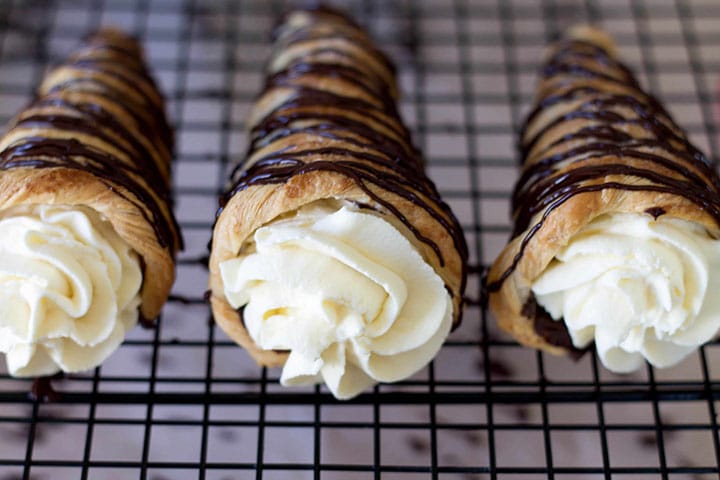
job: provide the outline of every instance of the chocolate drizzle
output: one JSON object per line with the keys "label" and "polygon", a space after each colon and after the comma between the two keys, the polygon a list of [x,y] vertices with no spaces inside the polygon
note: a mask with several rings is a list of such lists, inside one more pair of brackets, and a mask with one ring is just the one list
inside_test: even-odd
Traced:
{"label": "chocolate drizzle", "polygon": [[574,346],[572,340],[565,324],[562,320],[554,320],[542,306],[538,304],[533,293],[531,293],[524,305],[521,312],[525,317],[533,319],[533,325],[534,329],[547,343],[564,348],[576,358],[580,358],[588,349],[579,349]]}
{"label": "chocolate drizzle", "polygon": [[646,213],[650,215],[654,217],[653,218],[657,220],[658,218],[666,213],[665,209],[661,207],[653,207],[645,210],[645,214]]}
{"label": "chocolate drizzle", "polygon": [[173,151],[173,133],[165,118],[161,97],[154,82],[145,68],[139,47],[134,40],[115,31],[107,30],[86,39],[86,44],[48,76],[37,97],[16,119],[7,134],[19,137],[0,153],[0,170],[19,168],[61,168],[85,171],[102,180],[108,188],[135,206],[154,231],[159,244],[173,252],[182,247],[178,226],[171,212],[172,204],[169,176],[170,159]]}
{"label": "chocolate drizzle", "polygon": [[[686,135],[656,98],[642,90],[630,71],[601,46],[581,40],[565,40],[559,44],[541,72],[542,79],[537,104],[528,116],[522,130],[521,148],[523,171],[513,193],[512,203],[514,222],[513,236],[522,238],[510,265],[486,284],[487,293],[497,292],[517,267],[528,245],[552,213],[569,200],[584,193],[613,190],[657,192],[687,199],[709,214],[720,226],[720,181],[714,164],[689,142]],[[549,316],[536,308],[532,297],[523,309],[523,315],[534,319],[535,330],[549,343],[569,349],[567,333],[558,333],[543,319]],[[667,212],[663,207],[644,210],[655,218]],[[564,322],[553,322],[564,327]]]}
{"label": "chocolate drizzle", "polygon": [[[319,171],[338,173],[354,182],[374,203],[372,207],[392,214],[420,241],[432,249],[442,267],[446,261],[439,245],[425,234],[394,204],[377,192],[386,191],[423,209],[452,239],[465,268],[467,249],[461,227],[424,172],[421,154],[412,144],[410,133],[401,120],[396,105],[394,68],[386,56],[375,47],[367,35],[353,22],[337,11],[323,7],[300,12],[306,17],[301,27],[289,22],[280,24],[275,31],[274,57],[270,63],[276,69],[268,75],[260,101],[279,98],[262,113],[251,129],[251,141],[246,162],[237,166],[231,174],[232,186],[221,201],[221,210],[234,195],[253,186],[286,183],[296,176]],[[302,55],[294,55],[282,65],[275,65],[279,56],[291,49],[304,49]],[[287,144],[294,135],[302,136],[303,143]],[[271,153],[258,154],[259,149]],[[463,287],[466,275],[463,270]]]}
{"label": "chocolate drizzle", "polygon": [[[282,44],[286,45],[293,44],[308,40],[329,40],[338,39],[347,40],[350,44],[360,48],[367,52],[377,61],[381,62],[391,75],[395,76],[396,70],[394,64],[382,51],[376,47],[361,27],[348,16],[334,8],[320,4],[313,7],[306,7],[303,12],[312,17],[313,23],[325,28],[301,28],[293,30],[288,28],[288,22],[290,15],[300,12],[299,10],[290,11],[282,17],[272,32],[272,39],[276,46]],[[311,49],[313,53],[323,53],[331,50],[339,55],[343,56],[349,53],[342,49],[332,49],[320,47]],[[326,29],[334,25],[342,28]],[[348,58],[353,59],[351,54]]]}
{"label": "chocolate drizzle", "polygon": [[55,402],[61,399],[61,394],[55,390],[52,384],[52,380],[64,378],[64,374],[60,372],[57,374],[49,376],[38,377],[34,379],[30,389],[29,396],[31,400],[43,402]]}

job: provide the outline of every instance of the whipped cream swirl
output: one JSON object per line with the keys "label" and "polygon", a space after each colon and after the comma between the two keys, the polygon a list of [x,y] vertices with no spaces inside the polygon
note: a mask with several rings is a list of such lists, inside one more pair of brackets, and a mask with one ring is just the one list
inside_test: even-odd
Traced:
{"label": "whipped cream swirl", "polygon": [[711,238],[702,226],[684,220],[662,216],[657,219],[645,214],[622,213],[604,215],[594,220],[572,238],[532,287],[537,301],[556,320],[564,319],[575,347],[582,348],[594,341],[601,361],[609,369],[616,372],[630,372],[642,366],[645,359],[658,368],[676,364],[702,344],[714,338],[720,326],[720,241]]}
{"label": "whipped cream swirl", "polygon": [[338,399],[350,398],[377,382],[393,382],[406,378],[421,369],[435,356],[448,334],[452,323],[452,302],[442,280],[398,230],[380,217],[344,206],[338,209],[314,204],[258,229],[239,257],[223,262],[220,266],[226,297],[234,308],[244,307],[243,317],[248,333],[260,348],[268,350],[288,350],[289,354],[281,375],[282,385],[299,385],[323,382]]}
{"label": "whipped cream swirl", "polygon": [[99,213],[87,207],[38,205],[16,207],[0,212],[0,351],[5,353],[9,372],[15,376],[36,376],[49,375],[59,371],[72,372],[89,369],[98,365],[121,344],[127,331],[137,323],[142,275],[138,256],[115,231],[110,223],[102,219]]}

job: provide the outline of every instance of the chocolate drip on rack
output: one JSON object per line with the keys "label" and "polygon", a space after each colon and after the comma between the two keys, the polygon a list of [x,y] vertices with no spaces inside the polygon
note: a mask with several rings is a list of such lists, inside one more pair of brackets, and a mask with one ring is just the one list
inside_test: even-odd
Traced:
{"label": "chocolate drip on rack", "polygon": [[[153,227],[158,243],[174,252],[182,245],[179,228],[171,212],[172,201],[168,171],[173,149],[173,133],[165,118],[161,97],[153,80],[143,65],[141,53],[134,40],[114,32],[101,32],[86,39],[86,44],[49,76],[48,82],[57,81],[44,86],[39,95],[12,124],[8,135],[19,132],[19,138],[0,152],[0,169],[25,168],[63,168],[85,171],[104,181],[109,189],[137,207],[146,221]],[[103,100],[95,104],[93,97]],[[85,139],[93,139],[92,145]]]}
{"label": "chocolate drip on rack", "polygon": [[[295,176],[315,171],[325,171],[338,173],[350,179],[378,206],[394,215],[418,240],[431,248],[442,266],[445,262],[440,247],[424,234],[394,205],[376,193],[380,188],[422,208],[447,231],[465,264],[467,249],[461,227],[424,172],[421,154],[412,144],[409,131],[402,122],[396,106],[394,67],[387,57],[374,46],[367,35],[355,24],[341,13],[326,7],[306,11],[305,24],[299,27],[282,22],[275,30],[275,57],[270,60],[271,67],[262,97],[290,92],[262,118],[252,125],[250,146],[247,157],[250,161],[236,166],[231,176],[232,186],[221,201],[221,209],[236,193],[255,185],[286,183]],[[328,144],[305,149],[297,145],[272,148],[273,144],[295,134],[302,134]],[[298,49],[305,50],[284,64],[275,65],[281,55]],[[349,87],[341,91],[323,86],[326,78]],[[257,159],[257,153],[261,148],[270,152]]]}
{"label": "chocolate drip on rack", "polygon": [[[560,44],[542,71],[541,97],[523,125],[521,150],[524,169],[514,191],[512,201],[514,224],[513,237],[523,236],[519,248],[509,267],[485,286],[487,292],[497,291],[517,267],[530,241],[542,227],[550,214],[570,199],[580,194],[608,189],[659,192],[685,198],[709,214],[720,226],[720,181],[714,165],[690,142],[671,116],[653,96],[643,91],[630,71],[601,46],[578,40],[567,40]],[[562,335],[550,335],[534,313],[537,309],[524,309],[535,322],[535,330],[550,343],[569,348]],[[656,218],[667,212],[661,204],[644,212]],[[547,144],[542,144],[551,134],[558,137]],[[560,129],[566,129],[570,132],[559,136]],[[562,109],[562,105],[572,105],[572,109]]]}
{"label": "chocolate drip on rack", "polygon": [[55,402],[61,399],[61,393],[55,390],[52,384],[52,380],[62,379],[64,376],[63,372],[60,372],[54,375],[38,377],[34,379],[30,389],[29,396],[31,400],[43,402]]}

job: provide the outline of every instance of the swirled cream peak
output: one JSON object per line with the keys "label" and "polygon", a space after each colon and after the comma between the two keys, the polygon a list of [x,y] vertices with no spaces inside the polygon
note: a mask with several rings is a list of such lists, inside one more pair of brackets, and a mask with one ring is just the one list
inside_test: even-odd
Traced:
{"label": "swirled cream peak", "polygon": [[376,382],[392,382],[406,378],[425,366],[436,354],[449,333],[452,319],[452,303],[441,279],[400,232],[380,217],[345,206],[339,209],[316,205],[303,208],[292,216],[277,220],[257,230],[252,243],[240,257],[223,262],[220,266],[226,297],[234,308],[244,307],[243,318],[249,334],[260,348],[268,350],[288,350],[289,354],[281,375],[281,384],[296,385],[324,382],[337,398],[351,398]]}
{"label": "swirled cream peak", "polygon": [[39,205],[18,207],[0,212],[0,351],[5,352],[9,372],[16,376],[37,376],[53,374],[59,371],[71,372],[89,369],[98,365],[121,344],[127,331],[137,323],[142,275],[138,257],[101,215],[88,207]]}
{"label": "swirled cream peak", "polygon": [[639,368],[646,358],[653,366],[664,367],[674,365],[716,334],[720,326],[720,242],[711,238],[701,226],[688,221],[662,216],[655,220],[651,215],[626,213],[601,216],[589,224],[570,241],[532,287],[537,300],[554,319],[564,319],[575,346],[582,348],[593,342],[605,367],[617,372],[628,372]]}

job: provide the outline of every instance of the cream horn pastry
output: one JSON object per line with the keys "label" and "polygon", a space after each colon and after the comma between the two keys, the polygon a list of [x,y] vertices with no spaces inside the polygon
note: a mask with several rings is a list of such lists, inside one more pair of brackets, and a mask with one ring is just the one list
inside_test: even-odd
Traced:
{"label": "cream horn pastry", "polygon": [[170,207],[170,175],[173,135],[164,115],[163,99],[145,67],[139,43],[119,31],[106,29],[88,38],[67,60],[45,76],[32,103],[15,117],[0,142],[0,351],[4,351],[11,376],[38,376],[92,369],[110,355],[140,318],[152,323],[167,298],[174,278],[174,257],[182,241]]}
{"label": "cream horn pastry", "polygon": [[602,364],[614,372],[630,372],[648,362],[657,367],[672,366],[716,335],[720,323],[720,184],[715,165],[689,142],[686,135],[656,98],[644,91],[628,68],[620,62],[611,38],[593,27],[581,26],[570,31],[567,37],[551,48],[537,90],[535,109],[530,112],[521,134],[522,172],[513,194],[514,231],[510,242],[494,263],[487,278],[488,302],[500,326],[523,344],[557,354],[576,352],[594,345]]}
{"label": "cream horn pastry", "polygon": [[422,368],[435,356],[453,325],[460,321],[467,251],[460,225],[423,171],[423,162],[398,114],[394,67],[363,30],[341,13],[324,8],[290,12],[277,28],[266,84],[250,115],[251,143],[246,159],[233,171],[230,186],[215,225],[210,262],[211,303],[217,323],[263,366],[282,366],[281,382],[285,385],[324,383],[337,398],[350,398],[375,383],[400,381]]}

